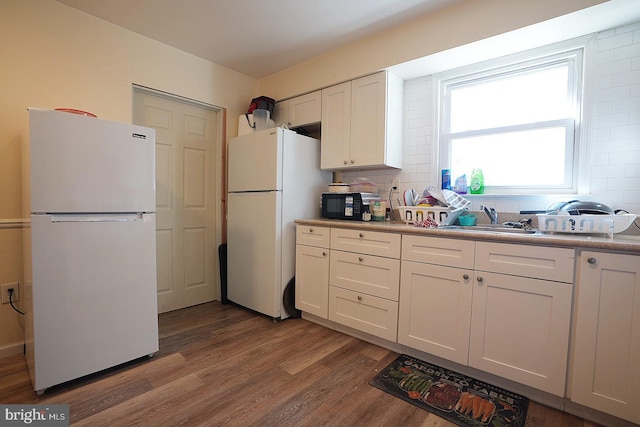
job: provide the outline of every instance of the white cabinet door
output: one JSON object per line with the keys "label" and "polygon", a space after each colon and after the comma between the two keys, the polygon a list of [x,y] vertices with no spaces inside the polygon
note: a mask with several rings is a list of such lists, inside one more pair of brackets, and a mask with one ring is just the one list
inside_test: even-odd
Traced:
{"label": "white cabinet door", "polygon": [[580,257],[577,296],[577,312],[575,330],[575,343],[573,353],[571,400],[575,402],[636,423],[640,422],[640,256],[583,251]]}
{"label": "white cabinet door", "polygon": [[296,247],[296,283],[295,302],[296,308],[327,320],[328,313],[329,273],[329,249],[321,247],[308,246],[298,244]]}
{"label": "white cabinet door", "polygon": [[350,160],[355,165],[384,165],[385,145],[385,121],[386,95],[385,72],[372,75],[352,81],[351,96],[351,127],[350,150]]}
{"label": "white cabinet door", "polygon": [[570,284],[485,272],[476,272],[474,282],[469,355],[469,366],[560,396],[564,396],[567,362],[572,289]]}
{"label": "white cabinet door", "polygon": [[401,283],[399,307],[398,342],[413,348],[465,365],[467,364],[471,313],[473,271],[408,261],[402,261],[401,272]]}
{"label": "white cabinet door", "polygon": [[351,164],[350,151],[351,117],[351,81],[337,85],[322,90],[322,119],[321,130],[322,134],[321,151],[321,169],[334,169],[347,167]]}
{"label": "white cabinet door", "polygon": [[321,102],[322,96],[320,90],[315,92],[299,96],[288,100],[288,111],[289,127],[297,127],[320,122],[322,115]]}

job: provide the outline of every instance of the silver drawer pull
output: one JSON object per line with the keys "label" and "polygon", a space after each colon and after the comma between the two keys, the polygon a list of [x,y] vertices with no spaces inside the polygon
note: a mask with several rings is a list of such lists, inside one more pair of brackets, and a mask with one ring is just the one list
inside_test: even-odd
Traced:
{"label": "silver drawer pull", "polygon": [[364,237],[364,234],[363,233],[359,233],[359,237],[362,238]]}
{"label": "silver drawer pull", "polygon": [[597,259],[594,257],[589,257],[587,260],[588,263],[593,265],[597,263]]}
{"label": "silver drawer pull", "polygon": [[361,301],[362,300],[362,296],[358,295],[357,297],[358,301]]}
{"label": "silver drawer pull", "polygon": [[484,279],[483,278],[482,276],[478,276],[477,278],[477,282],[482,283]]}
{"label": "silver drawer pull", "polygon": [[314,229],[310,228],[309,231],[311,233],[315,232],[314,231]]}
{"label": "silver drawer pull", "polygon": [[359,262],[363,262],[363,258],[361,257],[358,258]]}
{"label": "silver drawer pull", "polygon": [[464,280],[468,280],[469,279],[469,275],[468,274],[464,274],[463,277]]}
{"label": "silver drawer pull", "polygon": [[326,252],[323,251],[322,254],[323,257],[326,256]]}

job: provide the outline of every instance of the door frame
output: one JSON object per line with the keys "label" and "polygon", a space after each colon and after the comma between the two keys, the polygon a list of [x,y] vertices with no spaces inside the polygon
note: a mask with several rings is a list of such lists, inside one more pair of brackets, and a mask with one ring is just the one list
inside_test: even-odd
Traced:
{"label": "door frame", "polygon": [[[225,140],[226,130],[226,108],[178,95],[133,83],[132,86],[132,98],[131,115],[133,123],[133,110],[134,96],[136,92],[143,93],[166,98],[173,101],[215,111],[217,113],[217,127],[218,131],[214,141],[215,147],[216,167],[219,172],[219,179],[214,179],[216,195],[214,208],[215,212],[214,224],[216,237],[215,248],[217,248],[224,242],[226,242],[226,193],[227,189],[226,176],[227,163],[226,161],[227,153]],[[216,300],[221,302],[221,288],[220,273],[215,278],[217,284],[216,289]],[[219,257],[215,257],[218,274],[220,271],[220,262]]]}

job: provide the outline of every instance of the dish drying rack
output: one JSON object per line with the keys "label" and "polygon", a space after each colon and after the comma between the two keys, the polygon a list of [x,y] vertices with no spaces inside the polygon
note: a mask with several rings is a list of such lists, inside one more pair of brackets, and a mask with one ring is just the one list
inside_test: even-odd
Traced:
{"label": "dish drying rack", "polygon": [[452,225],[464,210],[463,208],[456,209],[452,209],[448,207],[434,206],[399,206],[398,209],[401,217],[406,224],[412,225],[423,221],[429,217],[441,225]]}
{"label": "dish drying rack", "polygon": [[632,214],[600,215],[591,215],[587,214],[581,215],[558,215],[538,214],[538,229],[543,232],[574,233],[604,233],[613,234],[625,231],[633,222],[638,215]]}

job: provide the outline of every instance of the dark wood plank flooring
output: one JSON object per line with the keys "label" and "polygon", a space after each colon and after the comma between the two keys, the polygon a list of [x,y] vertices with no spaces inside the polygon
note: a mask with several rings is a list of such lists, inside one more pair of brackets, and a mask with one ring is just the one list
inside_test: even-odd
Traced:
{"label": "dark wood plank flooring", "polygon": [[[454,424],[368,385],[368,381],[396,357],[396,353],[300,319],[289,319],[275,324],[268,318],[234,306],[213,302],[160,315],[160,351],[152,358],[146,358],[49,389],[43,396],[37,396],[32,390],[25,359],[22,355],[0,359],[0,404],[49,403],[69,404],[71,424],[75,426],[305,426],[419,426],[450,427]],[[594,427],[592,423],[533,402],[529,406],[527,427]]]}

